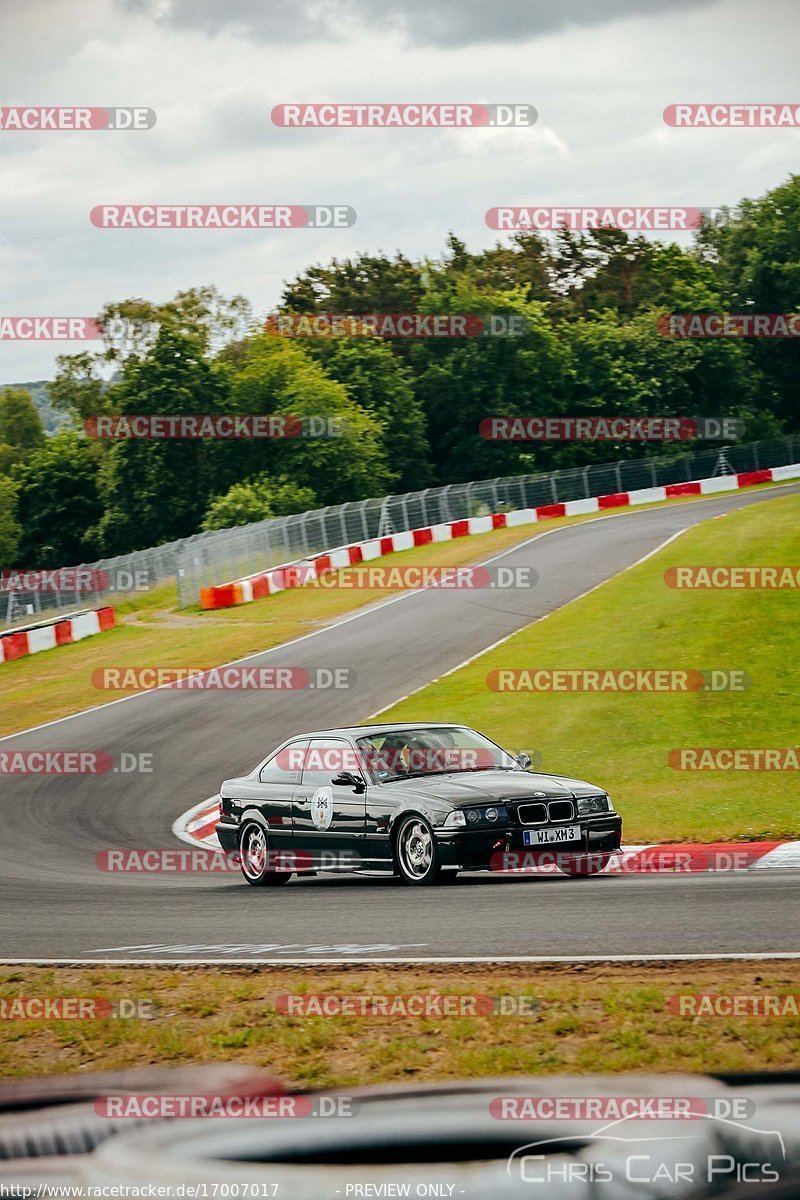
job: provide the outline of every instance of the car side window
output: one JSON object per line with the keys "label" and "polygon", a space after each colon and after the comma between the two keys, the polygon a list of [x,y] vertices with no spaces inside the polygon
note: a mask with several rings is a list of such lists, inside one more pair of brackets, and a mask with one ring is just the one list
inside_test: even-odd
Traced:
{"label": "car side window", "polygon": [[277,784],[296,785],[300,783],[301,772],[309,739],[303,739],[285,746],[275,753],[262,767],[259,774],[259,782],[269,784]]}
{"label": "car side window", "polygon": [[333,778],[345,771],[361,774],[358,765],[358,758],[352,746],[347,741],[331,738],[313,739],[309,743],[302,774],[302,785],[315,788],[330,785]]}

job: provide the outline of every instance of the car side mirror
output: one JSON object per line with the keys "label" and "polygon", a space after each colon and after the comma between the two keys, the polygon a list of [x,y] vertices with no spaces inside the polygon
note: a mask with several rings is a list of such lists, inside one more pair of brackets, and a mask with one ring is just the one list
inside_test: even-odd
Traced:
{"label": "car side mirror", "polygon": [[531,766],[532,762],[531,756],[524,752],[523,752],[516,756],[516,760],[521,767],[526,770]]}
{"label": "car side mirror", "polygon": [[359,776],[346,770],[330,780],[333,785],[344,786],[350,786],[355,792],[359,794],[365,791],[365,785],[363,779]]}

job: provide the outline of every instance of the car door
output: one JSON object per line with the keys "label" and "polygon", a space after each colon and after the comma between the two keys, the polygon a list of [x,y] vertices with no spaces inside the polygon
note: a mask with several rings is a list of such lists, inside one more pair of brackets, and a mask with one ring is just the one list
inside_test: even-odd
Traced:
{"label": "car door", "polygon": [[243,805],[248,805],[251,799],[257,801],[252,807],[257,807],[270,829],[270,840],[277,850],[292,845],[292,805],[295,789],[300,783],[303,762],[309,739],[304,738],[283,747],[263,763],[250,790],[250,795],[241,797]]}
{"label": "car door", "polygon": [[[355,750],[347,740],[339,738],[317,738],[310,741],[306,751],[300,784],[295,788],[292,809],[292,824],[296,848],[309,851],[321,866],[357,865],[365,834],[366,792],[360,771],[356,769]],[[360,790],[352,783],[334,783],[347,770],[362,779]]]}

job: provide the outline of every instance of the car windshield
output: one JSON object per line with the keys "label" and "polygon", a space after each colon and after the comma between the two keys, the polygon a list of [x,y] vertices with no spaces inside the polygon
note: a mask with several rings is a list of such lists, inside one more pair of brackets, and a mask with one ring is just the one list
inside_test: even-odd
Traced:
{"label": "car windshield", "polygon": [[383,783],[410,777],[491,770],[521,770],[519,764],[505,751],[472,729],[433,726],[399,730],[391,728],[357,740],[359,754],[365,768],[376,782]]}

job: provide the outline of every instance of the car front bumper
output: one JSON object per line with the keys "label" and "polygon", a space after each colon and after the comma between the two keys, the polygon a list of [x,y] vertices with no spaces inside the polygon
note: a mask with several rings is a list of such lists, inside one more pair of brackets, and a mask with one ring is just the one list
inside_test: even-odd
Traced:
{"label": "car front bumper", "polygon": [[523,836],[526,830],[559,827],[555,826],[523,827],[519,825],[509,825],[497,828],[466,829],[462,827],[452,829],[439,827],[434,830],[442,866],[466,869],[510,869],[514,860],[503,857],[510,855],[519,856],[520,865],[532,865],[538,858],[544,863],[557,862],[559,854],[571,858],[581,855],[598,855],[619,851],[621,844],[622,819],[616,812],[589,818],[577,819],[567,824],[580,825],[581,835],[579,842],[545,844],[536,846],[525,846]]}

